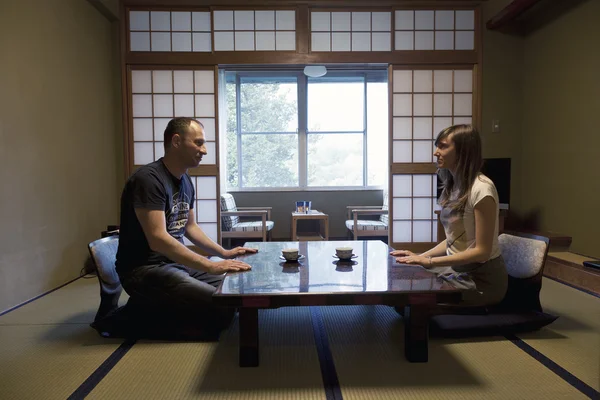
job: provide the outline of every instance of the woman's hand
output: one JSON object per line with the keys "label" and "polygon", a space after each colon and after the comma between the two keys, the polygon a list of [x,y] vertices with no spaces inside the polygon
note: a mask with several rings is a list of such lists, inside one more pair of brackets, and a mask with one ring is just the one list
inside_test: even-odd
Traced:
{"label": "woman's hand", "polygon": [[416,265],[420,265],[426,268],[430,266],[430,258],[425,256],[417,255],[413,254],[411,255],[404,256],[398,257],[396,258],[396,262],[402,264]]}
{"label": "woman's hand", "polygon": [[408,250],[395,250],[391,252],[390,251],[390,255],[398,257],[402,256],[405,257],[412,256],[416,256],[416,254]]}
{"label": "woman's hand", "polygon": [[424,267],[428,267],[430,265],[430,261],[429,257],[418,255],[408,250],[394,250],[389,254],[396,257],[396,262],[402,264],[416,265],[420,265]]}

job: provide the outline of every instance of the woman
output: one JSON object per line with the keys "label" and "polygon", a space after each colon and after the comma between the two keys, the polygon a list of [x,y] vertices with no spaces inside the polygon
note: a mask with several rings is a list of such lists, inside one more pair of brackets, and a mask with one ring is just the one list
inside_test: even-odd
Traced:
{"label": "woman", "polygon": [[454,287],[470,290],[464,291],[461,305],[480,306],[497,304],[504,298],[508,283],[508,277],[498,244],[499,203],[496,189],[492,181],[480,172],[482,161],[481,139],[477,131],[470,125],[455,125],[441,131],[435,142],[436,147],[434,155],[437,159],[438,173],[443,182],[443,190],[438,203],[442,206],[440,217],[447,239],[428,251],[419,255],[407,250],[396,250],[391,252],[398,263],[421,265],[435,273]]}

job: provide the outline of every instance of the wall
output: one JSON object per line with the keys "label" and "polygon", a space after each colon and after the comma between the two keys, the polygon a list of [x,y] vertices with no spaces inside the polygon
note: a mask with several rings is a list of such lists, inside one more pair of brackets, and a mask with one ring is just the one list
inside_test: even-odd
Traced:
{"label": "wall", "polygon": [[583,3],[527,37],[524,42],[523,95],[521,105],[523,111],[521,159],[525,160],[521,173],[519,209],[540,211],[540,228],[573,236],[571,251],[600,259],[600,215],[598,211],[598,200],[600,196],[600,168],[598,164],[598,150],[600,146],[600,135],[596,118],[600,110],[600,53],[597,46],[600,41],[600,25],[597,20],[600,15],[600,1],[593,0]]}
{"label": "wall", "polygon": [[[520,171],[522,167],[522,161],[520,151],[522,133],[521,128],[522,120],[521,103],[522,91],[523,39],[494,31],[487,30],[484,23],[513,0],[490,0],[482,4],[483,35],[482,96],[482,116],[481,133],[483,145],[483,157],[488,158],[511,158],[511,198],[510,207],[517,213],[521,212],[518,206],[521,194],[520,185]],[[492,120],[500,120],[500,132],[492,133]]]}
{"label": "wall", "polygon": [[122,143],[122,132],[118,112],[120,108],[118,81],[114,26],[88,2],[79,0],[23,0],[1,3],[0,8],[0,52],[2,59],[0,78],[0,180],[3,186],[0,196],[0,312],[77,277],[87,257],[87,243],[97,238],[106,225],[117,222],[117,188],[122,177]]}

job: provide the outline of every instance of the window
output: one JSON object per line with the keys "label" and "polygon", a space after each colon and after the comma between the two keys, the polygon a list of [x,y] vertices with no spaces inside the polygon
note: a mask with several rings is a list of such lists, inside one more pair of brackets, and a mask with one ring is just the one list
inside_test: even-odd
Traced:
{"label": "window", "polygon": [[375,70],[331,70],[322,78],[308,78],[300,71],[226,71],[225,76],[225,87],[227,106],[227,139],[223,150],[226,161],[227,190],[249,190],[325,188],[356,188],[384,186],[387,178],[388,108],[387,70]]}

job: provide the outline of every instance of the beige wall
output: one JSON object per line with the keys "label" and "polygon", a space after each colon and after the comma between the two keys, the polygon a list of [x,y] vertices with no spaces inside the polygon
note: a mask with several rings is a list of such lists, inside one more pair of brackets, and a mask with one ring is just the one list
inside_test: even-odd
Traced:
{"label": "beige wall", "polygon": [[118,72],[113,28],[108,20],[85,0],[21,0],[1,3],[0,8],[0,53],[2,57],[0,72],[0,220],[0,311],[27,300],[78,276],[87,256],[87,243],[95,239],[106,225],[117,222],[117,187],[122,179],[121,132],[118,110]]}
{"label": "beige wall", "polygon": [[519,209],[539,209],[541,216],[541,228],[573,236],[572,251],[600,259],[600,169],[599,165],[600,131],[597,118],[600,114],[600,25],[598,19],[600,15],[600,1],[589,0],[526,38],[524,44],[523,97],[522,150],[523,166],[521,173]]}
{"label": "beige wall", "polygon": [[[491,31],[484,28],[482,133],[485,157],[512,157],[511,210],[519,217],[539,213],[539,229],[572,236],[573,240],[571,251],[600,258],[600,216],[596,210],[600,193],[600,169],[597,164],[597,150],[600,146],[600,135],[592,120],[600,111],[600,81],[597,76],[600,69],[600,54],[596,48],[600,38],[600,25],[593,18],[600,14],[600,1],[589,0],[524,38]],[[489,0],[483,4],[483,24],[512,0]],[[500,119],[501,133],[490,133],[493,119]]]}
{"label": "beige wall", "polygon": [[[522,114],[521,110],[523,51],[523,38],[508,35],[486,29],[484,23],[513,0],[490,0],[482,4],[483,35],[482,92],[482,115],[481,132],[483,147],[483,154],[485,158],[511,158],[511,198],[510,207],[514,208],[520,197],[519,171],[521,167],[521,159],[520,155]],[[492,120],[500,120],[500,132],[492,133]]]}

